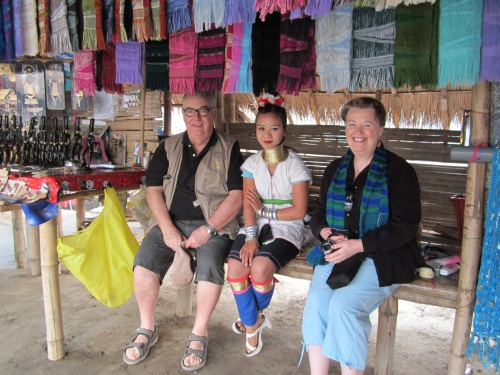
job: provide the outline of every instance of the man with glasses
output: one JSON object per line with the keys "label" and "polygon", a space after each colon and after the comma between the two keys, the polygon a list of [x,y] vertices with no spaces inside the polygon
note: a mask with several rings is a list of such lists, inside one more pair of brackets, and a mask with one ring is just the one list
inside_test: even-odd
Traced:
{"label": "man with glasses", "polygon": [[183,96],[183,119],[186,125],[186,132],[168,138],[156,150],[148,168],[146,178],[148,204],[156,221],[144,239],[134,261],[134,288],[140,315],[140,327],[134,340],[126,345],[123,357],[125,362],[130,365],[138,364],[146,358],[151,347],[159,340],[155,322],[155,309],[161,283],[174,258],[175,252],[182,246],[196,250],[197,309],[195,322],[181,364],[185,371],[196,371],[206,364],[208,341],[208,322],[219,298],[224,282],[224,263],[238,229],[236,217],[242,206],[242,180],[240,168],[243,161],[238,142],[226,134],[214,129],[216,112],[213,93],[197,92]]}

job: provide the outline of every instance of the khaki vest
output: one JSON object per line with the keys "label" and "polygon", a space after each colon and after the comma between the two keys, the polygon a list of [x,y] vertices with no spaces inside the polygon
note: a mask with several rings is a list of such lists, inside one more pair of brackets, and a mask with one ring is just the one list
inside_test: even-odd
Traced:
{"label": "khaki vest", "polygon": [[[210,148],[199,164],[195,177],[195,194],[197,199],[193,204],[200,206],[206,221],[210,218],[222,202],[228,196],[227,181],[228,173],[232,148],[235,142],[233,138],[226,134],[214,129],[217,134],[218,138],[217,142]],[[165,139],[164,143],[169,163],[169,167],[167,173],[163,179],[163,189],[167,208],[170,208],[177,184],[178,176],[182,161],[183,149],[183,142],[182,144],[183,133]],[[228,225],[218,231],[219,234],[228,234],[233,240],[239,228],[235,217]]]}

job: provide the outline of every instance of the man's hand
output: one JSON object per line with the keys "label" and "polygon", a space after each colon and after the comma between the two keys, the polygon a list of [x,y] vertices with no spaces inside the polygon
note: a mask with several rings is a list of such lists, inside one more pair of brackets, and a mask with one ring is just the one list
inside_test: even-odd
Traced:
{"label": "man's hand", "polygon": [[190,236],[185,243],[185,247],[188,248],[197,248],[207,243],[210,238],[210,234],[209,234],[206,226],[202,225],[192,232]]}
{"label": "man's hand", "polygon": [[170,248],[176,252],[182,242],[186,240],[185,236],[176,228],[174,227],[171,229],[167,229],[169,230],[162,231],[164,240],[166,245]]}

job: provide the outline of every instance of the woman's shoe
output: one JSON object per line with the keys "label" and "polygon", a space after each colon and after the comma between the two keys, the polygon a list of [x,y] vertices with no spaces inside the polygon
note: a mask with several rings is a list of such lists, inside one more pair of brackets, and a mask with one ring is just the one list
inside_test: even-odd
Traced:
{"label": "woman's shoe", "polygon": [[241,320],[239,317],[237,320],[233,322],[232,327],[233,331],[237,334],[242,334],[246,332],[247,331],[242,328],[246,328],[245,327],[241,321]]}
{"label": "woman's shoe", "polygon": [[[262,336],[262,332],[265,327],[272,328],[270,321],[266,319],[264,315],[261,315],[263,320],[262,323],[256,331],[252,333],[246,333],[246,347],[244,351],[244,355],[248,357],[251,357],[257,355],[261,350],[263,346]],[[249,344],[248,339],[255,336],[258,335],[258,343],[256,347],[253,346]]]}

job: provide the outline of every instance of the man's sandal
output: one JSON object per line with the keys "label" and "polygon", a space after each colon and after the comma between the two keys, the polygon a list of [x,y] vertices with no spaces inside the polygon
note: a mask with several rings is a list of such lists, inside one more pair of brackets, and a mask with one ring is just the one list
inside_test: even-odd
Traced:
{"label": "man's sandal", "polygon": [[[136,336],[132,342],[127,342],[124,350],[123,357],[124,362],[128,365],[135,365],[144,361],[147,357],[150,349],[158,340],[158,336],[156,326],[154,331],[143,328],[138,328],[136,331]],[[135,360],[130,359],[126,354],[127,349],[136,347],[141,355]],[[143,335],[148,338],[148,342],[144,343],[134,342],[139,335]]]}
{"label": "man's sandal", "polygon": [[243,334],[247,331],[243,329],[245,328],[245,327],[241,321],[241,320],[239,317],[237,320],[233,322],[232,327],[233,331],[237,334]]}
{"label": "man's sandal", "polygon": [[[206,361],[208,346],[209,342],[208,337],[195,335],[194,333],[191,333],[189,337],[187,346],[185,350],[184,355],[181,361],[181,366],[183,370],[188,371],[195,371],[200,369],[206,365]],[[184,360],[192,354],[201,359],[201,363],[197,365],[193,366],[187,366]],[[188,347],[192,341],[200,341],[203,345],[203,349],[199,350]]]}
{"label": "man's sandal", "polygon": [[[261,350],[263,346],[262,336],[262,332],[265,327],[272,328],[270,321],[266,319],[264,315],[260,315],[262,316],[262,323],[256,331],[252,333],[246,333],[246,347],[244,351],[244,355],[248,357],[251,357],[257,355]],[[255,336],[258,335],[258,343],[256,347],[253,346],[249,344],[248,339]]]}

